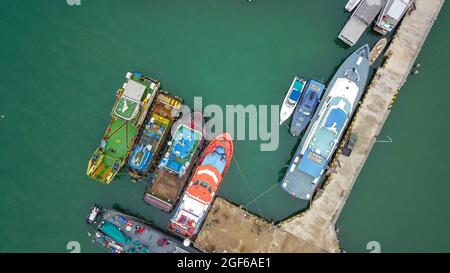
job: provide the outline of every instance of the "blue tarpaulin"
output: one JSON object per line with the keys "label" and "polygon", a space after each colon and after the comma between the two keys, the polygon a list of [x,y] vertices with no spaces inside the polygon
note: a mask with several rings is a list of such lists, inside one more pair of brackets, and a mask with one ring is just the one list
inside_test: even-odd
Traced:
{"label": "blue tarpaulin", "polygon": [[326,122],[325,127],[330,128],[332,128],[335,124],[337,132],[340,132],[342,129],[346,121],[348,116],[347,115],[342,109],[338,108],[331,110],[328,117],[327,118]]}
{"label": "blue tarpaulin", "polygon": [[299,90],[293,90],[291,93],[291,94],[289,98],[289,99],[293,101],[297,101],[300,97],[301,93]]}
{"label": "blue tarpaulin", "polygon": [[298,168],[298,170],[303,172],[311,176],[316,178],[319,177],[326,164],[326,162],[325,158],[318,154],[313,152],[312,151],[308,149],[297,168]]}
{"label": "blue tarpaulin", "polygon": [[106,221],[106,222],[102,223],[104,224],[100,227],[100,231],[110,237],[117,242],[124,244],[128,244],[130,240],[130,239],[126,237],[124,233],[116,226],[111,223]]}

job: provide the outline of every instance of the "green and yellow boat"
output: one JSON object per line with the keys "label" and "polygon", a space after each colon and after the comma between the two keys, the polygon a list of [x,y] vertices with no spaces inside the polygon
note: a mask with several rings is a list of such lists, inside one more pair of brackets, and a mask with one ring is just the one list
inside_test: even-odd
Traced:
{"label": "green and yellow boat", "polygon": [[160,86],[159,82],[138,72],[129,73],[126,76],[127,80],[122,87],[116,93],[116,99],[111,114],[111,120],[105,134],[100,143],[100,145],[95,151],[88,164],[87,173],[88,176],[102,183],[109,184],[126,162],[135,143],[141,127],[146,117],[152,103],[158,91]]}

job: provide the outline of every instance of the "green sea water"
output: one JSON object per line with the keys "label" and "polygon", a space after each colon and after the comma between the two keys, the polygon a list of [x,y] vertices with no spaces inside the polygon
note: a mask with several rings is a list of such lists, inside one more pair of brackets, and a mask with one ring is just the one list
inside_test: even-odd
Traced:
{"label": "green sea water", "polygon": [[[168,222],[168,215],[144,204],[142,199],[146,183],[133,184],[125,173],[109,185],[102,185],[89,179],[85,174],[88,161],[106,129],[116,90],[122,85],[126,72],[137,70],[161,81],[164,89],[184,98],[187,104],[192,106],[194,96],[202,96],[204,105],[279,105],[295,74],[327,82],[339,64],[353,51],[335,39],[350,14],[343,11],[346,1],[245,0],[148,0],[81,0],[81,6],[69,6],[65,0],[0,0],[0,140],[3,145],[0,154],[0,252],[69,252],[65,245],[71,241],[79,241],[82,253],[103,251],[90,243],[85,222],[91,203],[96,202],[106,207],[119,206],[164,228]],[[449,115],[448,66],[450,42],[446,28],[450,22],[448,7],[444,8],[419,59],[422,65],[420,74],[411,78],[403,89],[381,135],[392,137],[393,143],[376,145],[360,176],[338,223],[342,245],[349,252],[368,252],[366,246],[369,241],[379,241],[384,252],[409,251],[450,251],[450,239],[447,231],[450,223],[448,192],[450,188],[446,171],[450,130],[447,119]],[[220,195],[270,220],[281,220],[305,208],[309,204],[292,198],[281,190],[277,183],[297,142],[283,125],[280,131],[280,148],[273,152],[260,152],[260,141],[235,141],[235,160],[220,188]],[[379,37],[370,32],[363,36],[360,43],[374,44]]]}

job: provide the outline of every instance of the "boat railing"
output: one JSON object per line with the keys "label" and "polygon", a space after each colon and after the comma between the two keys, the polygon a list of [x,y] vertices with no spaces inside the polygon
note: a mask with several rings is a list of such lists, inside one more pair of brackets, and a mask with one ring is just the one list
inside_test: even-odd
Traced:
{"label": "boat railing", "polygon": [[172,208],[172,204],[169,203],[159,198],[153,194],[148,192],[146,192],[144,199],[146,202],[147,203],[154,205],[161,209],[165,211],[170,211]]}

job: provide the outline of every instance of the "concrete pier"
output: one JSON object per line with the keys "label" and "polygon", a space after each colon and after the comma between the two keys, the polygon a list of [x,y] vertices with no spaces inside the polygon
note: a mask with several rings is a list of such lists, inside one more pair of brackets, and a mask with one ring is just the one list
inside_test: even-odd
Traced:
{"label": "concrete pier", "polygon": [[221,252],[236,253],[244,252],[261,253],[282,253],[303,252],[307,253],[316,252],[326,252],[309,242],[299,238],[290,233],[286,232],[266,221],[254,215],[243,210],[220,197],[217,197],[194,243],[195,247],[205,252]]}
{"label": "concrete pier", "polygon": [[350,157],[345,157],[338,152],[334,160],[336,172],[329,177],[324,188],[313,201],[309,210],[302,214],[280,223],[282,229],[329,252],[339,252],[338,242],[334,226],[356,180],[390,112],[391,107],[400,89],[404,84],[408,76],[435,20],[445,0],[416,0],[415,9],[406,15],[398,29],[391,44],[386,52],[387,59],[382,67],[378,69],[374,78],[369,86],[365,97],[351,125],[350,132],[358,135],[358,141]]}
{"label": "concrete pier", "polygon": [[416,0],[415,9],[407,13],[387,50],[385,63],[377,71],[375,76],[369,86],[363,101],[350,126],[348,134],[353,133],[358,135],[358,141],[350,157],[343,156],[339,149],[332,164],[336,171],[327,180],[323,190],[317,194],[310,207],[306,212],[291,218],[275,226],[255,216],[245,212],[238,207],[219,197],[215,201],[213,206],[194,244],[199,249],[209,252],[339,252],[340,248],[335,229],[335,224],[355,182],[390,112],[391,107],[400,89],[404,84],[411,71],[416,59],[445,0]]}

